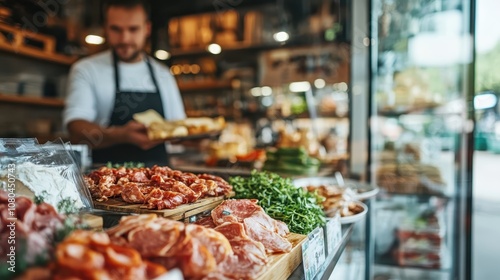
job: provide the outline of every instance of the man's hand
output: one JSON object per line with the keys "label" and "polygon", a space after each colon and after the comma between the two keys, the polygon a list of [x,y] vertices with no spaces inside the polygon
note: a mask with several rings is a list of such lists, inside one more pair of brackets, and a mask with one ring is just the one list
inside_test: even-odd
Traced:
{"label": "man's hand", "polygon": [[68,130],[70,134],[70,139],[72,143],[86,144],[95,149],[104,148],[118,144],[127,143],[135,145],[144,150],[150,149],[164,142],[162,141],[153,141],[148,138],[146,127],[142,124],[135,121],[130,121],[126,124],[122,126],[115,126],[104,128],[96,124],[83,120],[76,120],[68,123]]}
{"label": "man's hand", "polygon": [[135,145],[139,147],[144,150],[148,150],[162,143],[164,141],[158,140],[154,141],[150,140],[147,134],[147,128],[142,124],[133,120],[132,120],[120,128],[125,136],[127,142]]}

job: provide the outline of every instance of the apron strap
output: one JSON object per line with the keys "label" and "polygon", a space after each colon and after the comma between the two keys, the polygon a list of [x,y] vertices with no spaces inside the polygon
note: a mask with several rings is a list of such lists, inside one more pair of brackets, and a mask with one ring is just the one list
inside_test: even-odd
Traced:
{"label": "apron strap", "polygon": [[[120,78],[118,64],[118,59],[117,55],[114,51],[112,52],[113,56],[114,73],[115,89],[115,93],[120,93]],[[159,87],[151,64],[150,61],[149,56],[145,53],[143,53],[150,75],[151,78],[156,90],[156,92],[160,93]]]}

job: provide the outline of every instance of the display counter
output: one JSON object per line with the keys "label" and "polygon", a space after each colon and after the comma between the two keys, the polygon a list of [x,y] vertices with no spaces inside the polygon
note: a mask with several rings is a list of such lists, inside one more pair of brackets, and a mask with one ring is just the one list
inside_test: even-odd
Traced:
{"label": "display counter", "polygon": [[[330,276],[335,268],[338,261],[342,255],[348,243],[353,232],[354,224],[349,224],[342,227],[342,233],[340,242],[336,249],[331,253],[327,256],[325,261],[316,275],[314,279],[329,279]],[[300,264],[294,271],[290,276],[289,279],[294,280],[305,279],[305,273],[303,264]]]}

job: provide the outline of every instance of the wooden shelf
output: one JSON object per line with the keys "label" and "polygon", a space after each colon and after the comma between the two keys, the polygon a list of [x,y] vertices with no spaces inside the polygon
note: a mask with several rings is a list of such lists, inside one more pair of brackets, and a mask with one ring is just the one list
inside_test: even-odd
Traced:
{"label": "wooden shelf", "polygon": [[15,47],[10,45],[0,44],[0,50],[2,51],[37,59],[40,60],[59,64],[68,66],[75,62],[78,58],[64,55],[56,54],[49,54],[43,51],[35,49],[24,47]]}
{"label": "wooden shelf", "polygon": [[180,48],[175,48],[171,50],[172,58],[182,58],[192,56],[209,56],[207,55],[216,56],[230,52],[263,51],[284,48],[311,47],[328,47],[334,45],[342,46],[343,45],[349,45],[349,42],[330,41],[332,42],[324,41],[317,41],[322,36],[319,34],[305,34],[296,37],[284,43],[274,42],[255,43],[241,42],[236,42],[226,45],[221,45],[222,50],[221,53],[216,55],[211,53],[204,47]]}
{"label": "wooden shelf", "polygon": [[20,96],[14,95],[8,95],[0,93],[0,103],[7,103],[27,105],[38,106],[58,108],[64,108],[64,100],[59,98],[37,97]]}
{"label": "wooden shelf", "polygon": [[[28,57],[69,66],[70,65],[77,60],[77,57],[58,54],[55,51],[55,46],[56,42],[54,38],[50,36],[20,29],[16,27],[0,23],[0,51],[2,51],[18,55],[22,55]],[[44,46],[39,48],[25,44],[27,39],[35,41]]]}
{"label": "wooden shelf", "polygon": [[178,86],[180,91],[182,92],[203,91],[215,90],[234,89],[232,81],[226,81],[208,80],[210,81],[205,81],[199,82],[195,81],[189,82],[178,82]]}

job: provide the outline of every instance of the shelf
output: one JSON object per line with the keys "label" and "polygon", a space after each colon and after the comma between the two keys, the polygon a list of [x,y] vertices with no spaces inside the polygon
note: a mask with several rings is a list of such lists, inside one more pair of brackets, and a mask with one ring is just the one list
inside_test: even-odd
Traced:
{"label": "shelf", "polygon": [[0,102],[5,103],[17,104],[24,105],[41,106],[45,107],[62,108],[64,107],[64,100],[59,98],[37,97],[33,97],[13,95],[6,95],[0,93]]}
{"label": "shelf", "polygon": [[447,268],[435,268],[419,266],[414,266],[400,265],[393,259],[389,257],[385,256],[376,256],[375,261],[375,265],[380,266],[387,266],[396,268],[401,269],[414,269],[430,271],[443,272],[449,272],[451,271]]}
{"label": "shelf", "polygon": [[187,82],[179,82],[178,80],[178,86],[180,91],[183,92],[202,91],[217,90],[234,89],[233,82],[231,81],[226,81],[208,80],[210,81],[195,82],[197,81]]}
{"label": "shelf", "polygon": [[379,189],[381,190],[379,193],[379,197],[384,195],[391,196],[409,196],[413,197],[426,198],[437,197],[445,199],[449,199],[453,198],[451,196],[444,193],[415,193],[395,192],[390,192],[384,191],[383,186]]}
{"label": "shelf", "polygon": [[[56,43],[54,37],[25,30],[12,26],[0,23],[0,51],[11,53],[16,55],[20,55],[41,60],[44,61],[56,63],[69,66],[78,59],[77,57],[58,54],[55,51],[55,45]],[[34,47],[26,44],[27,41],[34,41],[43,46],[40,48]]]}
{"label": "shelf", "polygon": [[[219,55],[221,55],[227,52],[260,51],[271,50],[280,48],[309,47],[327,47],[332,45],[332,44],[341,46],[344,43],[349,44],[345,42],[317,42],[313,35],[305,35],[300,37],[295,38],[295,40],[286,42],[286,43],[271,42],[259,44],[241,43],[236,43],[229,45],[221,45],[222,51]],[[212,56],[216,56],[218,55],[211,54],[206,48],[198,47],[193,48],[173,49],[172,48],[171,53],[173,58],[192,56],[208,55]]]}

